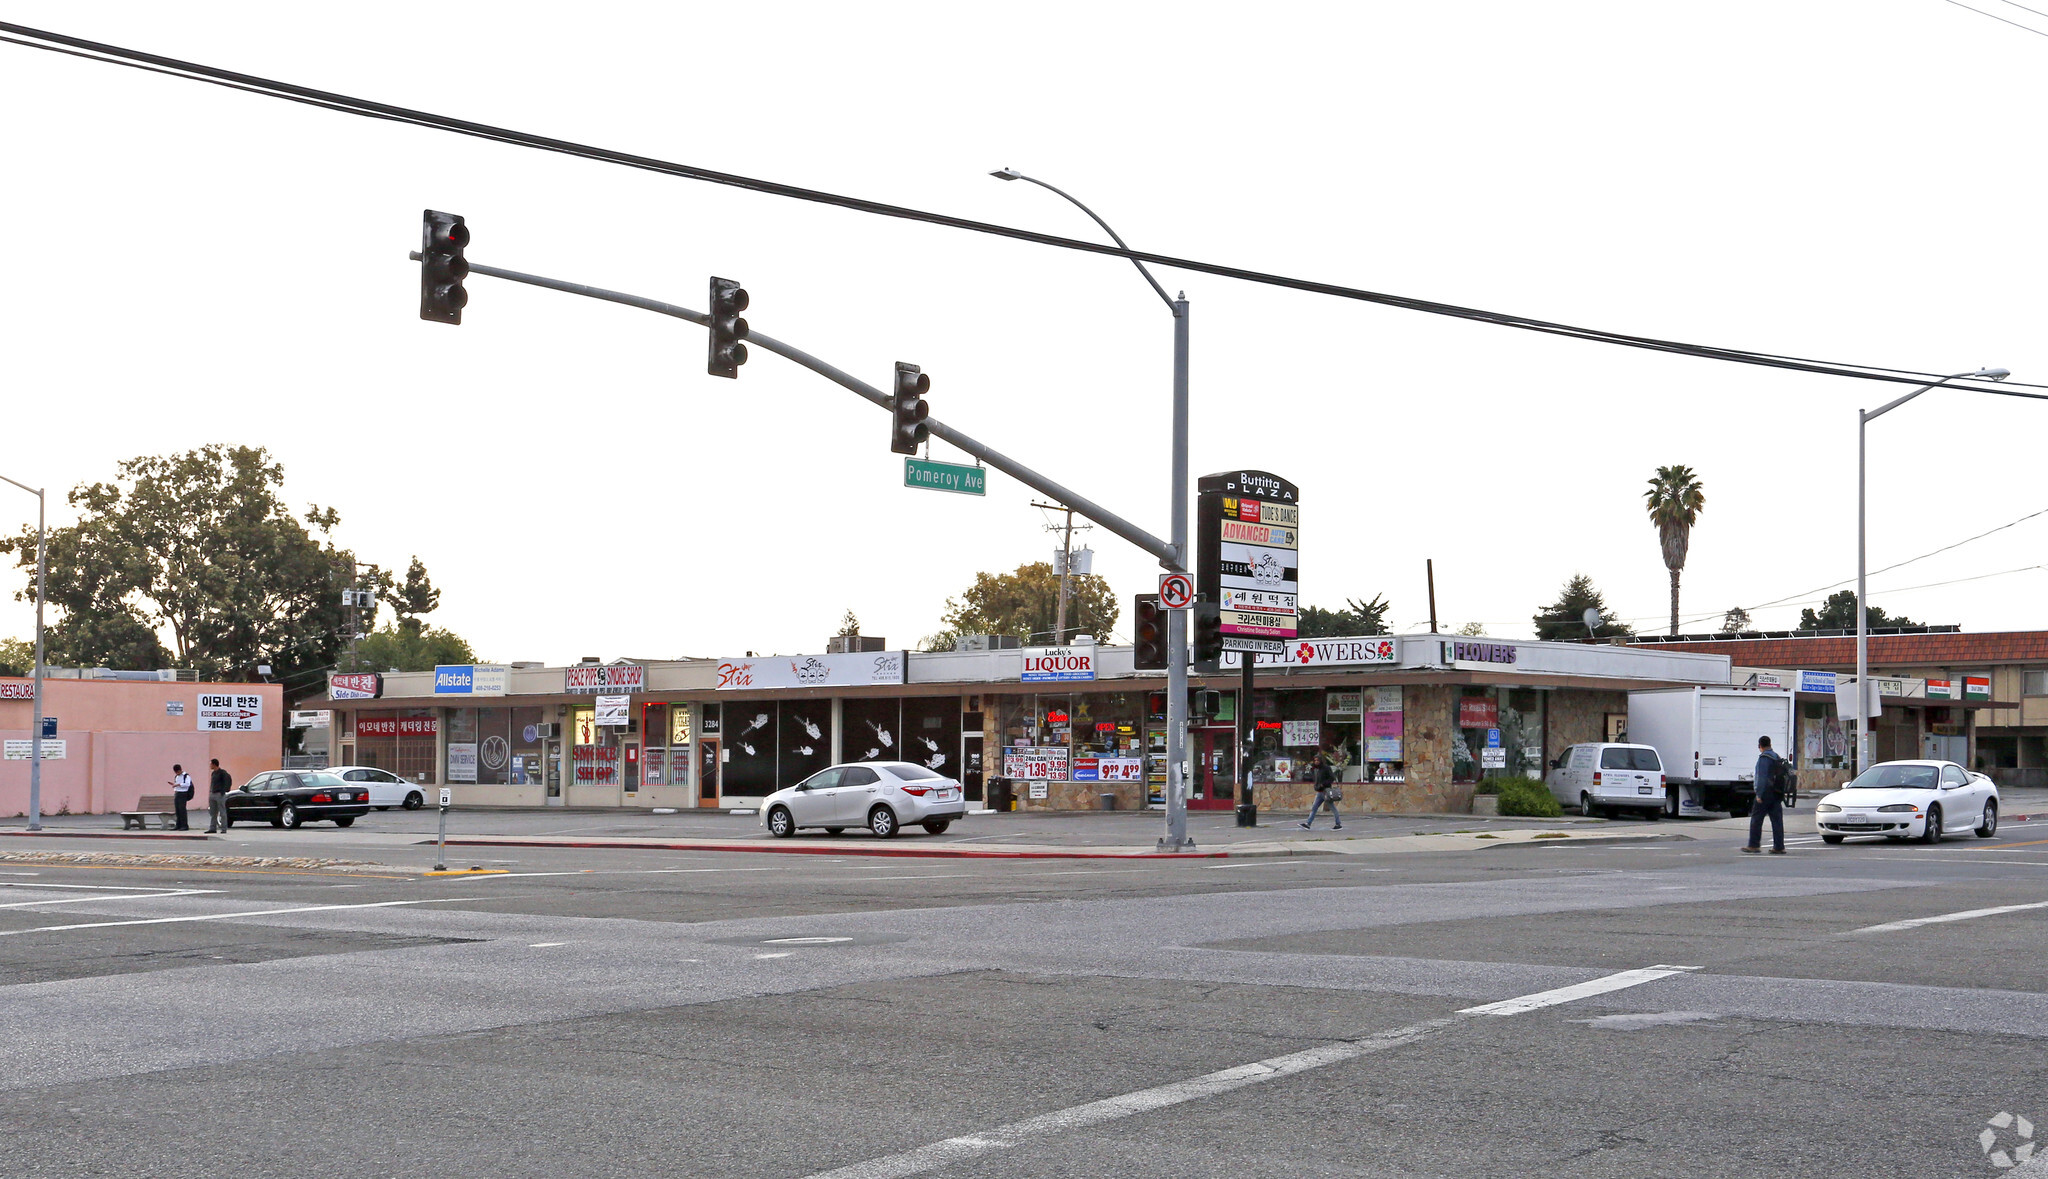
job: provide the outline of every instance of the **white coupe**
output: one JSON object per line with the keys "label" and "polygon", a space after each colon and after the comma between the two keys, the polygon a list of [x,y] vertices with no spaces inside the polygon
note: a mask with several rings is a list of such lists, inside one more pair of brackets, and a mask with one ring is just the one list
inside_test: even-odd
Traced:
{"label": "white coupe", "polygon": [[1971,772],[1950,761],[1906,760],[1881,763],[1870,768],[1842,788],[1821,798],[1816,807],[1817,821],[1824,843],[1839,844],[1850,835],[1881,835],[1893,840],[1919,839],[1930,844],[1939,841],[1945,833],[1973,830],[1981,839],[1995,836],[1998,823],[1999,797],[1996,785],[1984,774]]}

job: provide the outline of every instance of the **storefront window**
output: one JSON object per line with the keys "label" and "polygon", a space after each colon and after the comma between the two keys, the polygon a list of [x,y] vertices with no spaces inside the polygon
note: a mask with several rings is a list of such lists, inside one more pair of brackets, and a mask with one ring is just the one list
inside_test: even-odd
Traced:
{"label": "storefront window", "polygon": [[1453,782],[1470,783],[1480,779],[1505,776],[1543,777],[1544,692],[1530,688],[1464,687],[1454,702],[1455,714],[1452,718],[1460,737],[1453,744]]}
{"label": "storefront window", "polygon": [[436,752],[440,722],[435,709],[400,709],[402,710],[361,713],[357,722],[357,763],[385,769],[419,783],[432,784],[438,781]]}
{"label": "storefront window", "polygon": [[958,697],[909,697],[903,701],[903,729],[904,759],[950,777],[959,776],[961,756],[961,709]]}
{"label": "storefront window", "polygon": [[876,761],[899,760],[902,756],[902,702],[895,698],[856,698],[843,701],[842,721],[844,746],[843,755],[847,761]]}

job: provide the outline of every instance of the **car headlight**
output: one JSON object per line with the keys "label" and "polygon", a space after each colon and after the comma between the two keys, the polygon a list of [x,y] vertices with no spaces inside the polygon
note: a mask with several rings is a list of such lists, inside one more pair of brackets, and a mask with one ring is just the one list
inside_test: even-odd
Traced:
{"label": "car headlight", "polygon": [[1914,804],[1898,803],[1883,806],[1878,808],[1879,812],[1890,813],[1917,812],[1919,808]]}
{"label": "car headlight", "polygon": [[1816,810],[1821,813],[1837,813],[1843,809],[1838,805],[1830,803],[1822,803],[1817,806]]}

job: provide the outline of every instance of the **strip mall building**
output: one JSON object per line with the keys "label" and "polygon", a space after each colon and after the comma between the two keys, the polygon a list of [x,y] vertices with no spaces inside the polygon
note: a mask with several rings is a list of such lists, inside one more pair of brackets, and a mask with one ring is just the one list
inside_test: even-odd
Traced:
{"label": "strip mall building", "polygon": [[[442,668],[434,672],[333,678],[328,699],[304,702],[329,716],[325,745],[334,764],[376,764],[425,784],[449,785],[459,805],[705,807],[746,805],[839,761],[913,760],[962,780],[972,800],[1007,789],[1023,808],[1094,808],[1109,794],[1121,810],[1157,803],[1165,785],[1165,675],[1134,670],[1132,649],[1083,645],[1067,649],[932,653],[891,651],[751,658]],[[1227,810],[1238,800],[1239,719],[1253,726],[1257,803],[1270,809],[1307,806],[1307,759],[1321,747],[1344,766],[1348,803],[1386,811],[1464,811],[1482,777],[1535,774],[1563,747],[1621,733],[1630,688],[1728,684],[1732,664],[1726,655],[1616,646],[1523,642],[1426,634],[1303,641],[1257,667],[1248,716],[1240,717],[1239,671],[1194,680],[1220,694],[1220,710],[1190,731],[1190,807]]]}

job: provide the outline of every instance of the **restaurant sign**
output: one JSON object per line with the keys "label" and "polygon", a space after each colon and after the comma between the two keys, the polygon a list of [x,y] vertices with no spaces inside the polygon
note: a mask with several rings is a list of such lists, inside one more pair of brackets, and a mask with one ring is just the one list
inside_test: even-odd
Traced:
{"label": "restaurant sign", "polygon": [[328,678],[328,695],[331,700],[346,700],[375,699],[380,697],[382,685],[380,673],[331,673]]}

